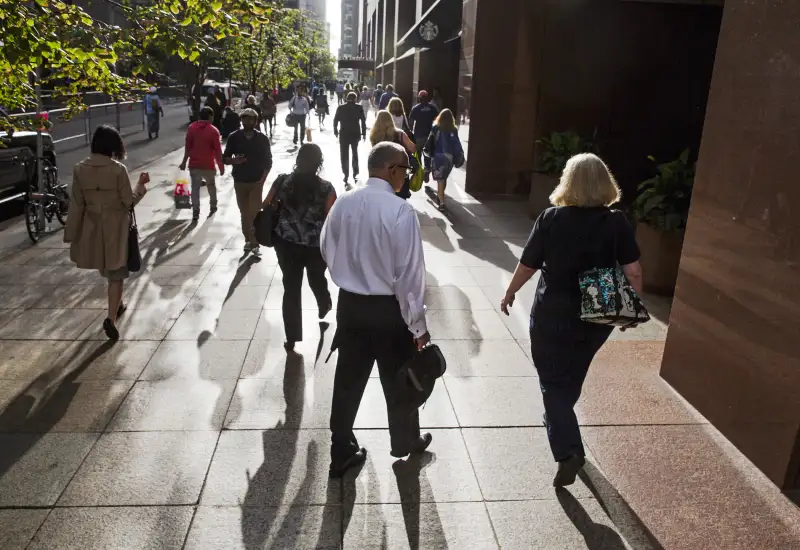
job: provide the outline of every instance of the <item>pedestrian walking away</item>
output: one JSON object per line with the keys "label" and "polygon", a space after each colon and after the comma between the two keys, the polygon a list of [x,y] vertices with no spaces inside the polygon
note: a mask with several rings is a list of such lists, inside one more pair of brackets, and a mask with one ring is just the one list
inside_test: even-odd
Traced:
{"label": "pedestrian walking away", "polygon": [[130,274],[128,267],[128,248],[132,209],[146,193],[149,176],[146,172],[140,174],[137,185],[133,190],[127,169],[121,162],[125,157],[125,147],[119,132],[113,127],[102,125],[95,131],[91,144],[91,156],[78,163],[74,168],[69,215],[64,234],[64,243],[70,243],[70,258],[78,268],[97,270],[108,282],[108,314],[102,325],[107,338],[117,340],[120,336],[116,322],[126,309],[123,299],[123,284]]}
{"label": "pedestrian walking away", "polygon": [[315,100],[315,110],[317,114],[319,123],[319,128],[323,129],[325,117],[329,114],[329,108],[326,94],[325,94],[323,89],[320,88]]}
{"label": "pedestrian walking away", "polygon": [[303,87],[299,87],[297,94],[290,100],[289,107],[290,112],[294,120],[294,133],[293,142],[296,146],[298,142],[298,131],[301,146],[304,143],[306,135],[306,120],[311,110],[311,103],[306,95]]}
{"label": "pedestrian walking away", "polygon": [[334,135],[339,138],[342,171],[344,176],[344,183],[348,185],[349,173],[349,158],[351,154],[354,181],[359,176],[358,147],[359,140],[366,140],[366,120],[364,111],[356,102],[356,92],[351,92],[348,96],[345,104],[338,107],[334,119]]}
{"label": "pedestrian walking away", "polygon": [[379,109],[383,110],[388,108],[388,104],[391,99],[398,96],[394,92],[394,88],[392,84],[386,85],[384,93],[380,97],[379,103],[378,105]]}
{"label": "pedestrian walking away", "polygon": [[320,236],[324,221],[336,199],[336,193],[331,183],[319,177],[323,162],[322,150],[315,144],[304,144],[298,152],[293,173],[280,175],[273,184],[264,203],[266,205],[278,201],[280,208],[273,239],[279,265],[283,274],[283,298],[282,309],[286,340],[284,345],[287,352],[294,351],[295,343],[303,340],[301,290],[304,271],[307,273],[309,284],[316,299],[320,320],[324,319],[332,307],[332,300],[325,275],[326,265],[320,251]]}
{"label": "pedestrian walking away", "polygon": [[160,98],[155,87],[151,87],[148,92],[144,97],[144,105],[147,121],[148,139],[158,138],[159,135],[160,123],[159,117],[163,118],[164,114]]}
{"label": "pedestrian walking away", "polygon": [[337,82],[335,90],[336,90],[336,93],[339,105],[343,104],[344,100],[344,86],[342,82]]}
{"label": "pedestrian walking away", "polygon": [[233,165],[232,172],[236,197],[241,216],[242,232],[245,239],[244,251],[260,256],[260,248],[255,236],[253,222],[262,205],[263,187],[272,166],[272,156],[269,138],[262,133],[256,130],[258,116],[256,112],[246,108],[241,114],[243,128],[233,133],[227,141],[223,158],[224,163]]}
{"label": "pedestrian walking away", "polygon": [[402,146],[392,142],[383,142],[372,148],[368,160],[369,179],[366,185],[344,195],[336,201],[323,227],[321,238],[321,252],[330,270],[332,280],[340,289],[337,308],[337,328],[333,343],[339,352],[334,379],[330,426],[332,439],[330,477],[340,478],[347,470],[364,462],[367,450],[360,447],[353,429],[361,400],[375,362],[377,363],[387,407],[392,456],[399,458],[425,451],[432,441],[431,434],[420,435],[418,408],[410,409],[401,401],[398,373],[402,366],[429,342],[424,303],[426,273],[420,227],[414,207],[394,195],[403,185],[408,168],[408,157]]}
{"label": "pedestrian walking away", "polygon": [[212,120],[214,126],[222,133],[222,122],[224,111],[224,106],[217,97],[215,89],[211,88],[209,91],[205,102],[205,106],[210,107],[213,111],[214,114]]}
{"label": "pedestrian walking away", "polygon": [[367,86],[363,86],[359,98],[360,104],[364,112],[365,118],[369,114],[369,110],[371,105],[372,94],[368,90]]}
{"label": "pedestrian walking away", "polygon": [[408,121],[412,128],[412,132],[415,138],[415,142],[421,145],[425,144],[432,129],[439,112],[438,108],[430,102],[430,98],[427,91],[421,90],[418,95],[418,102],[411,110],[408,116]]}
{"label": "pedestrian walking away", "polygon": [[372,95],[372,107],[378,112],[379,108],[380,99],[383,93],[383,89],[382,84],[377,84],[377,85]]}
{"label": "pedestrian walking away", "polygon": [[[388,111],[382,110],[378,112],[375,123],[370,132],[370,143],[374,146],[382,142],[392,142],[401,145],[409,156],[413,155],[417,151],[416,146],[404,131],[396,129],[394,119]],[[413,173],[412,167],[409,163],[405,184],[398,189],[398,196],[404,199],[408,199],[411,196],[409,186],[411,172]]]}
{"label": "pedestrian walking away", "polygon": [[414,142],[415,140],[407,119],[402,99],[398,96],[391,99],[388,104],[387,109],[392,116],[396,128],[405,132],[408,137]]}
{"label": "pedestrian walking away", "polygon": [[268,134],[271,138],[273,135],[273,128],[275,123],[277,108],[275,101],[271,96],[269,92],[264,92],[261,103],[262,114],[264,123],[263,125],[264,133],[267,134],[267,126],[269,126]]}
{"label": "pedestrian walking away", "polygon": [[194,222],[199,221],[200,211],[200,190],[204,181],[209,194],[210,206],[209,216],[214,214],[217,210],[216,173],[215,166],[218,167],[221,177],[225,173],[220,142],[220,134],[210,121],[214,115],[213,110],[207,106],[200,109],[199,120],[191,124],[186,132],[184,157],[180,165],[180,170],[185,170],[188,162],[190,176],[193,217]]}
{"label": "pedestrian walking away", "polygon": [[448,177],[454,168],[461,167],[465,161],[463,149],[452,112],[448,109],[444,109],[438,116],[423,150],[426,167],[426,174],[432,174],[433,178],[437,183],[437,194],[433,195],[432,190],[426,189],[430,195],[435,196],[438,203],[438,210],[445,211],[445,191]]}
{"label": "pedestrian walking away", "polygon": [[622,212],[610,210],[609,206],[619,201],[621,192],[604,162],[594,154],[580,154],[568,160],[559,184],[549,198],[555,206],[544,211],[537,219],[500,306],[502,312],[508,315],[516,294],[537,271],[541,270],[530,318],[530,331],[532,359],[537,370],[544,404],[547,433],[552,453],[559,466],[553,484],[558,487],[572,484],[585,463],[585,454],[578,423],[574,410],[592,359],[611,334],[613,327],[581,321],[582,296],[578,280],[581,273],[592,268],[614,268],[619,264],[631,285],[638,294],[642,289],[642,271],[639,262],[640,255],[633,231]]}

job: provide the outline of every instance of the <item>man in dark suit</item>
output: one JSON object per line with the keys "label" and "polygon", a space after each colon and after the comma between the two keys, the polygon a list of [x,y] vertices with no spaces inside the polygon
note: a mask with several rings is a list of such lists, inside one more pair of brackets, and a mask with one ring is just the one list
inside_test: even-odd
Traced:
{"label": "man in dark suit", "polygon": [[354,180],[358,178],[359,170],[358,155],[357,150],[359,138],[366,139],[366,122],[363,109],[356,103],[357,97],[356,92],[351,92],[347,95],[346,103],[338,107],[334,119],[334,135],[339,138],[340,146],[342,170],[344,175],[344,182],[348,185],[349,173],[349,154],[352,150],[352,164]]}

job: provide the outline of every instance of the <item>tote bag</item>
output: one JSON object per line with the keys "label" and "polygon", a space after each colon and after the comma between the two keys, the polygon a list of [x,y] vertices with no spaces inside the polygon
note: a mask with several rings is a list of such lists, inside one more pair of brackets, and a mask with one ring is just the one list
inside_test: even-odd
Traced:
{"label": "tote bag", "polygon": [[620,265],[616,261],[617,243],[615,232],[614,241],[614,251],[615,267],[593,267],[581,273],[578,281],[581,294],[581,320],[591,323],[624,328],[632,327],[650,321],[650,316],[640,298],[629,282]]}

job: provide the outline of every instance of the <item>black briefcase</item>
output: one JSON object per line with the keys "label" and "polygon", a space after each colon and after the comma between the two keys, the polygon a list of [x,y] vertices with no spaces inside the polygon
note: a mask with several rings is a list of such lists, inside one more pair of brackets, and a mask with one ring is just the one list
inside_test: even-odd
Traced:
{"label": "black briefcase", "polygon": [[428,344],[420,351],[415,353],[399,370],[397,376],[397,389],[395,407],[412,411],[424,405],[432,393],[437,379],[444,375],[446,368],[446,361],[438,346],[434,344]]}

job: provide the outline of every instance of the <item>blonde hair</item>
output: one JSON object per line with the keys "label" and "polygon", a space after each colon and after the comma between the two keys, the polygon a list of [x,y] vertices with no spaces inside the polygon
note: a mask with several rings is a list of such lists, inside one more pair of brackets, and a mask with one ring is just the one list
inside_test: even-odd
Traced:
{"label": "blonde hair", "polygon": [[376,120],[370,132],[370,141],[373,146],[384,141],[396,141],[396,131],[394,120],[388,110],[380,110],[377,114]]}
{"label": "blonde hair", "polygon": [[440,130],[445,131],[454,131],[456,127],[454,115],[450,109],[443,109],[439,114],[435,120],[435,124]]}
{"label": "blonde hair", "polygon": [[621,192],[613,176],[604,161],[592,153],[584,153],[576,155],[569,159],[563,172],[558,185],[549,198],[552,204],[556,206],[567,206],[590,207],[609,206],[621,200]]}
{"label": "blonde hair", "polygon": [[405,116],[404,107],[402,100],[398,97],[394,97],[388,102],[387,109],[391,115],[396,116]]}

